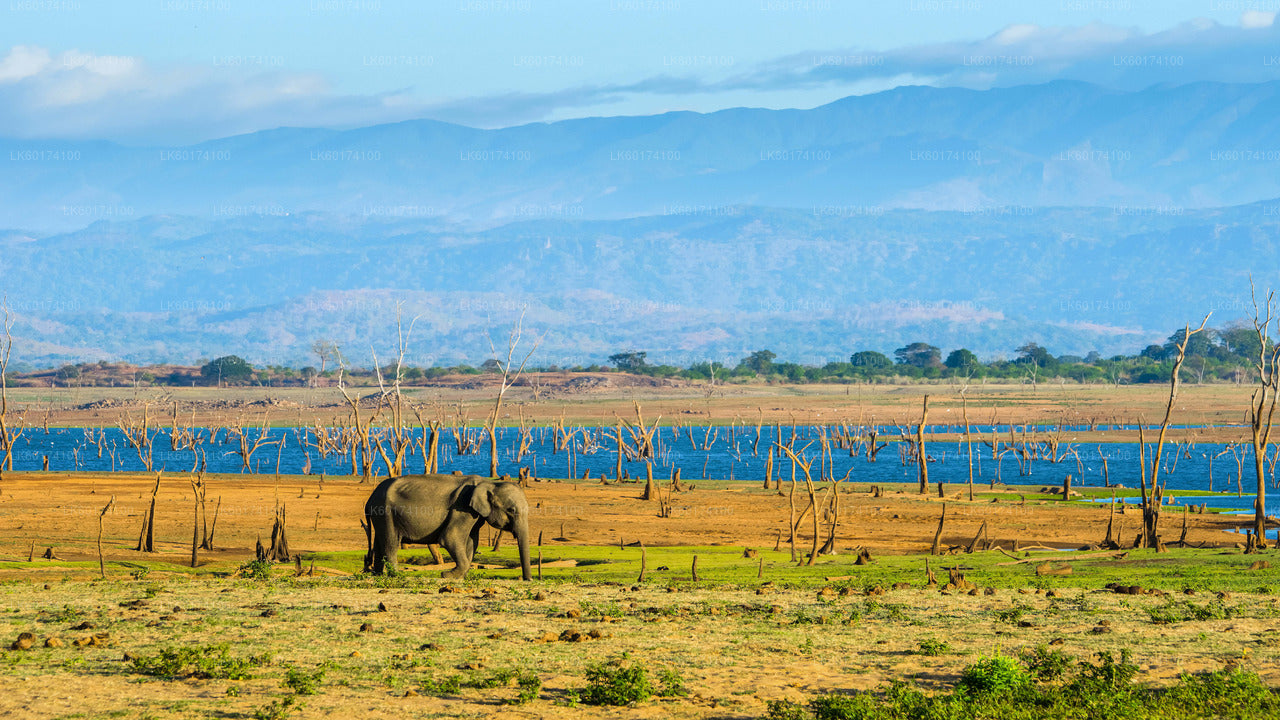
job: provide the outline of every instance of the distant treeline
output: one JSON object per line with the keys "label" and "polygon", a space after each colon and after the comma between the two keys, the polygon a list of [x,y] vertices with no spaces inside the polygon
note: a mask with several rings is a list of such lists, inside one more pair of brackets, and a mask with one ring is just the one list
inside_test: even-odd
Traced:
{"label": "distant treeline", "polygon": [[[1176,331],[1163,345],[1151,344],[1136,354],[1103,357],[1094,351],[1085,356],[1056,355],[1033,341],[1018,347],[1014,358],[983,361],[964,347],[947,352],[925,342],[915,342],[894,350],[891,356],[870,349],[853,352],[847,360],[833,361],[820,366],[780,361],[771,350],[754,351],[733,365],[717,362],[699,362],[686,367],[648,363],[646,351],[627,350],[609,356],[607,364],[527,367],[525,372],[624,372],[654,377],[720,381],[728,383],[760,381],[781,383],[902,382],[955,378],[1032,381],[1064,380],[1081,383],[1168,383],[1182,330]],[[333,383],[339,372],[327,361],[337,353],[333,347],[321,354],[321,367],[255,366],[235,355],[223,356],[197,366],[160,365],[146,366],[104,362],[69,364],[55,370],[10,374],[10,385],[113,386],[142,384],[164,386],[225,385],[308,386],[320,379]],[[1188,344],[1182,372],[1184,382],[1241,382],[1249,378],[1262,346],[1257,331],[1248,327],[1231,327],[1194,333]],[[497,359],[489,359],[477,367],[464,364],[445,367],[402,366],[401,375],[403,385],[429,384],[448,376],[496,374],[503,372]],[[365,385],[377,383],[377,370],[365,368],[347,368],[343,371],[351,384]],[[381,369],[384,382],[391,384],[397,369],[392,365]]]}

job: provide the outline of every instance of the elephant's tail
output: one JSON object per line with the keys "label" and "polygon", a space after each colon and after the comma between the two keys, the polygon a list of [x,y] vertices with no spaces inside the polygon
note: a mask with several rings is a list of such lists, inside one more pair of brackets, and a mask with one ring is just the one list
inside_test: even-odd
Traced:
{"label": "elephant's tail", "polygon": [[365,558],[363,572],[369,572],[373,566],[373,535],[372,518],[360,520],[366,535],[367,545],[367,550]]}

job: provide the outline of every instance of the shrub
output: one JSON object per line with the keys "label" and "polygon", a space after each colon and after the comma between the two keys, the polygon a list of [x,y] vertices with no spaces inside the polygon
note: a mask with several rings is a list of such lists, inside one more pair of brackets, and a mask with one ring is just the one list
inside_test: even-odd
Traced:
{"label": "shrub", "polygon": [[524,704],[537,699],[542,686],[541,680],[537,675],[530,673],[521,673],[517,678],[517,682],[519,689],[518,696],[509,704]]}
{"label": "shrub", "polygon": [[584,704],[622,706],[646,700],[653,696],[654,689],[643,666],[632,664],[625,667],[618,663],[591,666],[587,671],[588,686],[577,693],[580,701]]}
{"label": "shrub", "polygon": [[951,648],[948,643],[931,638],[927,638],[920,641],[917,654],[927,656],[939,656],[951,652]]}
{"label": "shrub", "polygon": [[452,695],[458,693],[462,686],[462,678],[456,675],[452,675],[438,680],[434,678],[428,678],[424,679],[419,683],[423,694],[428,695]]}
{"label": "shrub", "polygon": [[157,656],[139,656],[132,659],[132,667],[135,672],[171,680],[180,678],[223,679],[241,680],[251,678],[250,669],[270,663],[269,655],[239,658],[231,657],[228,644],[202,646],[162,648]]}
{"label": "shrub", "polygon": [[1032,677],[1039,681],[1053,681],[1063,677],[1073,664],[1072,658],[1060,650],[1050,650],[1047,646],[1041,645],[1032,650],[1024,650],[1020,652],[1019,658]]}
{"label": "shrub", "polygon": [[267,580],[271,579],[271,564],[265,561],[256,560],[252,560],[240,566],[237,571],[237,574],[245,578],[255,580]]}
{"label": "shrub", "polygon": [[768,702],[768,708],[765,716],[766,720],[811,720],[813,716],[801,704],[786,700],[773,700]]}
{"label": "shrub", "polygon": [[674,697],[685,696],[690,693],[684,684],[683,679],[676,670],[669,668],[664,668],[659,677],[660,688],[656,694],[661,697]]}
{"label": "shrub", "polygon": [[980,697],[1005,694],[1029,686],[1030,678],[1026,671],[1012,658],[997,653],[990,657],[983,656],[976,662],[966,667],[963,672],[957,688],[960,693],[968,697]]}
{"label": "shrub", "polygon": [[291,690],[297,695],[314,695],[323,681],[324,675],[323,669],[318,669],[313,672],[309,672],[295,667],[291,667],[286,670],[285,676],[281,682],[281,686]]}

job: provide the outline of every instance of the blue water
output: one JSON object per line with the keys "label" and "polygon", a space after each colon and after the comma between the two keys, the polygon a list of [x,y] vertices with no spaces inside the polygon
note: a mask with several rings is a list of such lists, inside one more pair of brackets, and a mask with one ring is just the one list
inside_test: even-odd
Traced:
{"label": "blue water", "polygon": [[[1060,486],[1066,474],[1072,475],[1074,488],[1104,486],[1103,457],[1107,460],[1110,483],[1136,489],[1139,481],[1139,453],[1137,443],[1064,444],[1058,447],[1059,463],[1043,458],[1020,462],[1012,451],[993,459],[990,448],[975,439],[973,446],[974,480],[982,485],[994,481],[1009,485]],[[756,429],[706,428],[683,428],[675,438],[671,428],[662,428],[655,438],[654,476],[666,479],[678,466],[684,480],[711,479],[763,480],[767,450],[774,440],[775,427],[762,427],[758,455],[751,453]],[[119,429],[29,428],[14,446],[14,470],[40,470],[47,456],[50,471],[143,471],[145,465]],[[616,447],[612,428],[582,428],[573,440],[574,452],[554,452],[552,429],[540,426],[530,431],[529,451],[517,462],[518,428],[499,428],[499,472],[515,476],[522,465],[539,477],[568,477],[572,462],[573,477],[615,475]],[[1244,477],[1238,485],[1248,497],[1253,489],[1251,449],[1242,446],[1230,451],[1222,444],[1203,444],[1177,450],[1167,442],[1161,469],[1170,495],[1184,489],[1237,492],[1238,456],[1243,458]],[[314,431],[305,427],[265,430],[267,441],[251,457],[252,472],[288,474],[302,473],[309,459],[312,474],[349,475],[352,471],[350,456],[331,453],[325,458],[316,450]],[[896,430],[881,433],[880,442],[888,442],[873,463],[862,452],[853,457],[847,449],[833,448],[832,465],[824,475],[857,483],[916,482],[918,469],[914,461],[906,460]],[[209,472],[232,473],[247,471],[235,451],[240,445],[223,430],[196,429],[197,449]],[[468,430],[479,441],[475,453],[458,455],[453,429],[442,429],[439,445],[439,466],[442,472],[488,473],[488,443],[483,430]],[[930,481],[958,484],[968,482],[968,458],[963,442],[928,442]],[[159,429],[153,441],[153,468],[170,472],[192,472],[199,463],[191,449],[172,449],[168,429]],[[803,455],[814,460],[812,472],[817,481],[821,462],[817,460],[820,434],[831,429],[816,427],[780,428],[783,443],[795,436],[795,448],[809,447]],[[645,476],[645,461],[624,459],[623,470],[633,478]],[[405,462],[406,472],[422,472],[423,455],[416,451]],[[775,474],[790,479],[790,462],[775,456]],[[386,466],[375,450],[374,475],[386,475]],[[247,429],[250,442],[260,438],[259,430]],[[101,456],[94,438],[106,438]],[[592,437],[594,450],[584,445],[584,437]],[[934,431],[954,430],[953,426],[934,426]],[[1213,487],[1209,488],[1209,470],[1212,457]],[[410,436],[420,440],[422,431],[414,430]],[[1153,445],[1148,443],[1148,463]]]}

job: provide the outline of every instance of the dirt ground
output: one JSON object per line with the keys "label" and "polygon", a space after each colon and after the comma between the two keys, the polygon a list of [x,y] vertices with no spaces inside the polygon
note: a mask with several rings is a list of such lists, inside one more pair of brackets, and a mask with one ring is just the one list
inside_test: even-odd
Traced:
{"label": "dirt ground", "polygon": [[[913,571],[911,587],[869,597],[860,586],[836,583],[820,590],[787,582],[785,553],[773,553],[769,580],[742,584],[567,582],[525,584],[511,580],[440,581],[434,568],[411,567],[396,581],[357,580],[321,567],[317,576],[268,582],[228,577],[268,537],[277,501],[286,506],[292,552],[362,551],[366,543],[357,519],[371,486],[348,478],[210,476],[208,498],[219,502],[215,553],[201,553],[202,566],[224,568],[223,576],[187,574],[194,500],[187,476],[164,476],[156,500],[158,555],[132,550],[155,478],[147,476],[5,473],[0,491],[0,718],[123,717],[127,718],[536,717],[752,718],[762,716],[770,699],[803,701],[817,693],[873,689],[898,678],[945,691],[978,656],[1055,644],[1073,658],[1089,661],[1098,650],[1133,649],[1145,683],[1170,684],[1181,674],[1243,663],[1271,684],[1280,684],[1280,608],[1274,595],[1240,595],[1230,600],[1227,618],[1154,625],[1145,610],[1169,606],[1170,599],[1078,589],[1049,593],[1029,585],[976,595],[924,587]],[[673,496],[671,517],[659,517],[657,503],[639,500],[640,485],[536,482],[527,491],[544,548],[570,553],[641,540],[648,546],[720,545],[771,550],[789,515],[788,497],[753,483],[701,482]],[[969,501],[957,488],[947,498],[942,547],[967,544],[982,523],[999,543],[1074,547],[1102,539],[1109,510],[1003,492]],[[877,498],[863,485],[842,496],[838,548],[867,547],[882,564],[894,553],[927,553],[945,500],[891,487]],[[687,695],[652,699],[631,708],[588,708],[573,701],[591,666],[624,658],[658,676],[667,670],[682,677]],[[179,647],[200,649],[227,642],[236,657],[271,653],[249,680],[161,679],[138,673],[129,659]],[[1223,529],[1239,519],[1188,515],[1188,541],[1213,547],[1236,544]],[[272,704],[285,701],[291,671],[323,674],[316,694],[295,697],[302,705],[272,716]],[[108,578],[99,581],[95,564],[73,568],[39,558],[47,547],[62,561],[96,561],[97,515],[114,498],[102,526]],[[537,676],[541,686],[532,702],[508,706],[519,690],[503,672]],[[4,650],[21,632],[32,632],[35,648]],[[1137,532],[1136,510],[1121,519],[1122,536]],[[939,657],[921,654],[922,641],[947,645]],[[1204,591],[1191,599],[1200,607],[1220,602]],[[802,521],[798,544],[807,549],[811,524]],[[450,676],[473,685],[440,690]],[[1180,528],[1181,515],[1169,516],[1170,534]]]}
{"label": "dirt ground", "polygon": [[[670,517],[659,517],[659,503],[641,500],[642,483],[594,482],[533,482],[526,491],[531,507],[531,533],[582,545],[615,545],[642,541],[648,545],[735,545],[760,548],[786,542],[791,503],[789,481],[779,490],[764,491],[758,482],[696,482],[671,495]],[[874,497],[868,484],[846,484],[840,498],[837,547],[865,546],[877,554],[920,553],[930,549],[944,503],[947,511],[941,544],[967,545],[985,522],[989,537],[1011,549],[1014,544],[1073,548],[1102,541],[1109,518],[1109,505],[1088,506],[1045,499],[1024,500],[1019,497],[1040,488],[977,487],[976,500],[969,501],[965,486],[949,486],[946,498],[917,494],[913,486],[884,486],[882,497]],[[116,502],[103,518],[103,550],[109,561],[155,559],[133,550],[156,476],[133,474],[6,473],[0,488],[0,561],[26,559],[33,544],[40,553],[49,547],[66,560],[95,560],[98,515],[112,497]],[[208,516],[218,507],[213,560],[250,557],[258,539],[269,540],[277,502],[285,506],[293,552],[361,550],[367,543],[360,525],[363,505],[372,486],[347,477],[215,475],[207,477]],[[164,475],[157,498],[155,536],[160,553],[176,562],[188,562],[194,504],[189,474]],[[1247,517],[1189,514],[1187,541],[1200,546],[1234,545],[1238,538],[1223,530],[1247,525]],[[1117,537],[1133,537],[1141,523],[1138,509],[1117,515]],[[1164,520],[1169,541],[1179,536],[1183,514],[1169,509]],[[807,550],[812,535],[810,519],[800,520],[797,546]],[[808,495],[799,482],[794,501],[797,517],[808,505]]]}
{"label": "dirt ground", "polygon": [[[965,414],[972,424],[1109,424],[1159,423],[1169,397],[1165,385],[979,384],[863,385],[792,385],[736,384],[711,386],[609,373],[586,374],[546,373],[508,391],[502,423],[612,425],[620,418],[635,419],[637,403],[650,423],[660,417],[663,425],[739,424],[911,425],[919,421],[923,397],[929,395],[929,423],[962,428]],[[332,387],[302,388],[160,388],[11,388],[9,398],[22,422],[31,427],[45,425],[111,427],[126,419],[139,420],[146,409],[155,424],[170,424],[176,406],[180,425],[221,426],[235,423],[312,424],[318,421],[334,425],[349,423],[349,410],[339,389]],[[1183,385],[1174,409],[1173,424],[1227,426],[1208,430],[1171,431],[1171,440],[1193,439],[1220,442],[1245,439],[1240,423],[1252,390],[1248,385]],[[494,402],[494,377],[470,376],[434,386],[406,388],[405,394],[426,418],[482,425]],[[1073,432],[1072,442],[1136,441],[1136,432]],[[377,388],[353,388],[348,391],[357,398],[374,395]]]}

